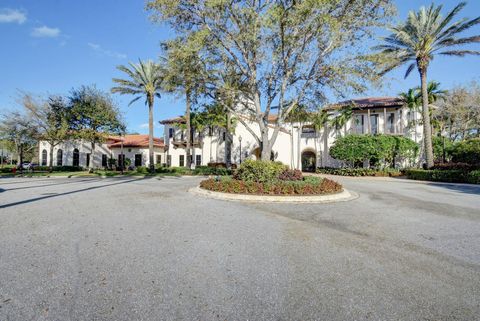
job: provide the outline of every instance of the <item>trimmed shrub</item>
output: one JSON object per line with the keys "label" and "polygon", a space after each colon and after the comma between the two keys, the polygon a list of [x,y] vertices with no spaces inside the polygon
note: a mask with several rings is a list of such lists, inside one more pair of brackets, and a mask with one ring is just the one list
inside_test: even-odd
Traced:
{"label": "trimmed shrub", "polygon": [[303,179],[303,175],[301,171],[297,169],[285,169],[278,177],[279,180],[288,181],[298,181]]}
{"label": "trimmed shrub", "polygon": [[[53,166],[52,169],[55,172],[67,172],[84,171],[84,168],[79,166],[71,166],[65,165],[63,166]],[[47,166],[34,166],[33,169],[35,171],[49,171],[51,167]]]}
{"label": "trimmed shrub", "polygon": [[403,175],[402,171],[390,168],[384,169],[357,168],[331,168],[325,167],[323,168],[317,168],[316,172],[321,174],[325,174],[345,176],[365,176],[386,177],[397,177]]}
{"label": "trimmed shrub", "polygon": [[477,165],[480,164],[480,138],[474,138],[476,139],[471,139],[456,143],[452,150],[452,161]]}
{"label": "trimmed shrub", "polygon": [[469,171],[465,170],[431,170],[413,169],[409,169],[405,171],[407,178],[416,180],[435,181],[439,182],[460,183],[465,183],[480,184],[480,170]]}
{"label": "trimmed shrub", "polygon": [[432,169],[445,170],[464,170],[468,171],[476,169],[480,169],[480,164],[474,165],[475,164],[461,163],[455,163],[452,162],[448,163],[436,163]]}
{"label": "trimmed shrub", "polygon": [[287,169],[287,166],[279,162],[270,161],[254,160],[245,160],[234,174],[235,179],[241,180],[247,182],[271,183],[277,180],[279,176],[283,171]]}
{"label": "trimmed shrub", "polygon": [[246,181],[236,180],[229,177],[224,177],[218,180],[214,179],[205,180],[200,183],[200,187],[208,190],[220,192],[239,194],[275,195],[317,195],[337,193],[343,190],[342,186],[336,182],[325,178],[309,177],[304,180],[298,181],[288,181],[264,182]]}

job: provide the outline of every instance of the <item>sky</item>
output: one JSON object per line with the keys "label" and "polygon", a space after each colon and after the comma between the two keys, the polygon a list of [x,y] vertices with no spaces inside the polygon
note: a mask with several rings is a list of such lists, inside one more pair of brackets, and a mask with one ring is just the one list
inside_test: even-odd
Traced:
{"label": "sky", "polygon": [[[173,37],[173,32],[167,27],[151,22],[144,8],[145,2],[141,0],[84,0],[80,1],[60,0],[0,0],[0,38],[2,42],[0,49],[0,112],[17,108],[19,90],[38,95],[58,94],[67,95],[71,89],[84,85],[95,85],[100,89],[109,91],[112,86],[112,77],[123,77],[122,73],[117,70],[116,66],[140,59],[157,59],[160,54],[160,42]],[[429,78],[440,82],[444,88],[465,84],[473,80],[480,81],[480,56],[463,58],[447,57],[437,57],[431,64]],[[138,101],[130,106],[127,105],[133,97],[114,95],[114,99],[123,113],[130,132],[148,133],[148,111],[143,101]],[[374,96],[395,95],[419,84],[417,73],[413,73],[407,80],[402,79],[406,69],[402,68],[387,75],[383,89],[370,89],[365,95]],[[162,136],[162,129],[157,121],[179,115],[184,112],[184,101],[179,97],[165,95],[154,104],[155,136]],[[422,0],[396,0],[398,11],[397,21],[404,19],[409,11],[432,2]],[[480,0],[471,0],[459,16],[473,18],[480,15]],[[445,10],[451,10],[460,0],[442,0]],[[469,30],[465,35],[480,34],[480,25]]]}

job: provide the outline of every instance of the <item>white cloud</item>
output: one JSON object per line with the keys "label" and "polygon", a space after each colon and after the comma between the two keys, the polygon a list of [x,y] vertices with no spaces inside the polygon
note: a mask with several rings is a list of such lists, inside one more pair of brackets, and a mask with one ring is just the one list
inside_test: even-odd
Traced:
{"label": "white cloud", "polygon": [[45,26],[40,27],[34,28],[31,34],[34,37],[45,37],[54,38],[59,36],[60,34],[60,29],[56,28],[52,28]]}
{"label": "white cloud", "polygon": [[125,54],[105,49],[98,44],[92,43],[88,43],[88,46],[93,50],[102,55],[119,59],[126,59],[127,57],[127,55]]}
{"label": "white cloud", "polygon": [[[147,123],[143,123],[138,126],[141,129],[147,129],[149,128],[149,124]],[[160,128],[160,125],[159,125],[154,122],[154,128]]]}
{"label": "white cloud", "polygon": [[25,13],[21,11],[16,9],[12,9],[4,8],[5,9],[0,9],[0,23],[14,23],[23,24],[27,19],[26,15]]}

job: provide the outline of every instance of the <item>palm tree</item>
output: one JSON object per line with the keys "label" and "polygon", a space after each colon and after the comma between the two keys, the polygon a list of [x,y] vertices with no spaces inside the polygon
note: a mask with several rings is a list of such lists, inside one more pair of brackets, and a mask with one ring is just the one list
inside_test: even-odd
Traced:
{"label": "palm tree", "polygon": [[351,106],[346,106],[341,109],[337,115],[331,121],[332,126],[336,129],[336,133],[338,137],[339,130],[342,128],[344,129],[344,136],[348,135],[347,134],[347,125],[348,121],[352,118],[353,114],[353,110]]}
{"label": "palm tree", "polygon": [[145,104],[148,105],[149,111],[149,162],[150,172],[154,173],[154,161],[153,138],[153,110],[155,97],[161,98],[160,93],[162,86],[162,67],[150,60],[146,61],[139,60],[138,64],[129,62],[129,67],[121,65],[116,68],[127,74],[131,78],[127,80],[115,78],[112,80],[119,85],[111,89],[112,93],[128,94],[137,96],[128,104],[130,105],[145,96]]}
{"label": "palm tree", "polygon": [[[323,109],[313,114],[312,113],[311,120],[312,124],[315,130],[315,140],[317,136],[317,132],[319,132],[323,129],[324,133],[323,137],[324,141],[324,146],[322,155],[321,160],[321,165],[323,168],[325,161],[325,157],[328,147],[328,130],[329,116],[327,111]],[[315,150],[317,145],[315,141]]]}
{"label": "palm tree", "polygon": [[431,5],[427,8],[421,7],[418,12],[410,11],[406,22],[390,29],[392,34],[383,39],[383,44],[373,48],[380,51],[377,55],[384,64],[383,74],[410,62],[405,75],[405,79],[416,67],[419,73],[421,81],[423,127],[427,167],[431,168],[433,164],[432,134],[430,124],[428,95],[427,90],[427,72],[430,63],[436,54],[452,56],[479,55],[480,51],[452,48],[463,45],[480,42],[480,35],[467,37],[459,37],[460,33],[480,23],[480,17],[470,20],[464,18],[452,23],[453,18],[465,7],[466,3],[462,2],[444,17],[441,14],[442,6]]}
{"label": "palm tree", "polygon": [[[429,105],[431,105],[440,100],[444,100],[448,91],[440,89],[440,83],[436,81],[429,81],[427,87],[427,94]],[[418,98],[421,99],[421,88],[416,88],[419,92]]]}

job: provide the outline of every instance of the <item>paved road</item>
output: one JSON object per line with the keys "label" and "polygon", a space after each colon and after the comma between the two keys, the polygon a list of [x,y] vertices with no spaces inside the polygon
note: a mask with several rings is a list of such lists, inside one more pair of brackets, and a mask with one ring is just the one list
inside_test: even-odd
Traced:
{"label": "paved road", "polygon": [[186,190],[198,183],[199,178],[135,179],[38,179],[0,179],[0,320],[353,320],[480,320],[480,187],[454,185],[426,184],[401,180],[365,179],[340,179],[346,187],[361,194],[357,200],[334,204],[302,205],[236,203],[191,196]]}

